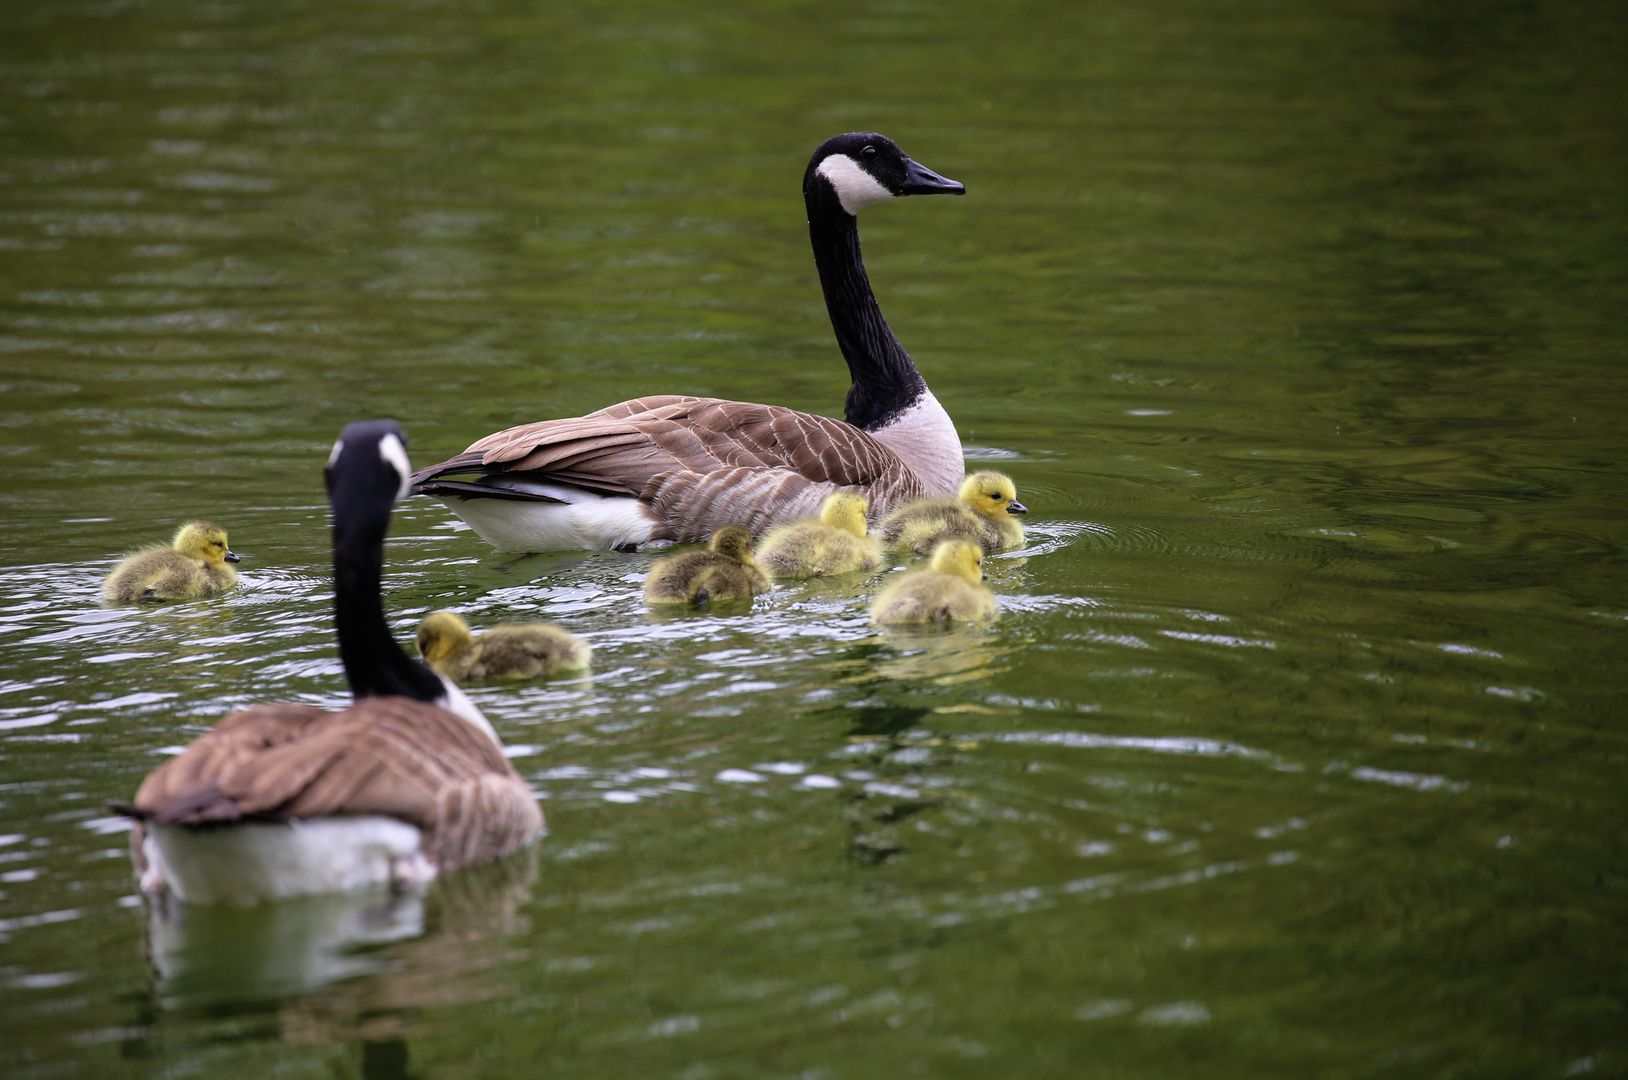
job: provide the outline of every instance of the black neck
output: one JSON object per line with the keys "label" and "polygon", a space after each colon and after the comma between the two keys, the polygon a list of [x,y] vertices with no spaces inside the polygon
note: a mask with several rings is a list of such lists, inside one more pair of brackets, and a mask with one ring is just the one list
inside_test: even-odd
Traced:
{"label": "black neck", "polygon": [[399,695],[434,703],[446,693],[438,677],[405,654],[392,635],[384,615],[380,590],[384,539],[389,519],[389,505],[384,506],[383,515],[353,505],[343,508],[336,499],[333,533],[335,585],[335,620],[341,658],[352,693],[357,699],[373,696]]}
{"label": "black neck", "polygon": [[832,186],[821,177],[811,176],[805,190],[811,242],[829,316],[839,345],[850,370],[852,385],[846,400],[845,420],[869,432],[885,426],[918,400],[927,389],[924,378],[889,327],[874,296],[862,260],[856,218],[843,209]]}

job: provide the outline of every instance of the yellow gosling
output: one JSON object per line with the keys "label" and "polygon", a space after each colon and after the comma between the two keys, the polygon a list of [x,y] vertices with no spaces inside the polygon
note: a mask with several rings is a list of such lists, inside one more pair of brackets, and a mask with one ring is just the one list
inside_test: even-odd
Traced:
{"label": "yellow gosling", "polygon": [[464,619],[452,611],[443,610],[430,613],[420,622],[416,640],[419,653],[435,672],[455,681],[498,679],[524,679],[579,672],[588,668],[592,649],[580,639],[554,625],[540,623],[499,625],[474,636]]}
{"label": "yellow gosling", "polygon": [[700,603],[709,600],[747,599],[770,589],[769,580],[754,556],[750,531],[740,526],[729,526],[712,533],[707,550],[686,552],[662,559],[653,566],[645,583],[644,596],[649,604],[684,603]]}
{"label": "yellow gosling", "polygon": [[763,539],[757,558],[771,577],[779,579],[804,579],[877,568],[881,562],[881,553],[877,544],[866,536],[867,498],[856,493],[840,492],[830,496],[823,505],[819,518],[796,522],[773,529]]}
{"label": "yellow gosling", "polygon": [[970,540],[947,540],[935,548],[928,568],[906,574],[883,590],[871,608],[871,622],[881,625],[916,624],[950,620],[975,622],[992,620],[998,615],[994,594],[982,584],[982,549]]}
{"label": "yellow gosling", "polygon": [[929,554],[941,540],[958,538],[975,541],[987,552],[1010,550],[1024,544],[1024,529],[1011,515],[1027,514],[1027,508],[1017,500],[1015,486],[1009,476],[994,470],[981,470],[966,476],[955,499],[929,498],[908,503],[889,514],[878,527],[883,543],[891,549],[911,550],[918,554]]}
{"label": "yellow gosling", "polygon": [[102,596],[108,601],[127,602],[152,599],[165,600],[190,600],[214,596],[232,587],[237,581],[237,571],[229,564],[238,562],[240,557],[229,549],[227,531],[209,522],[195,521],[180,527],[170,546],[152,546],[134,553],[115,567],[102,586]]}

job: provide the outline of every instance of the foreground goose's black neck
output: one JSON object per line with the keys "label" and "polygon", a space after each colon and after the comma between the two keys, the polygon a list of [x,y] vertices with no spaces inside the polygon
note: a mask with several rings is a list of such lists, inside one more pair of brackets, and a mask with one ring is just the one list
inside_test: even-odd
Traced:
{"label": "foreground goose's black neck", "polygon": [[856,218],[843,209],[834,189],[822,178],[811,174],[804,186],[813,253],[832,326],[853,380],[846,402],[845,420],[869,432],[887,425],[928,391],[925,379],[889,327],[876,300],[862,260]]}
{"label": "foreground goose's black neck", "polygon": [[434,703],[446,693],[439,679],[425,667],[411,660],[396,642],[385,619],[381,598],[383,548],[392,505],[401,479],[381,458],[378,439],[368,429],[353,433],[361,424],[347,426],[338,458],[329,468],[327,476],[333,513],[334,587],[335,620],[340,656],[354,697],[399,695]]}

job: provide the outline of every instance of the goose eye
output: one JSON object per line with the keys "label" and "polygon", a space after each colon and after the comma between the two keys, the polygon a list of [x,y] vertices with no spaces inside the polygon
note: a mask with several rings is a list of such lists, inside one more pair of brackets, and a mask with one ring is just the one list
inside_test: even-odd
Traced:
{"label": "goose eye", "polygon": [[876,156],[877,151],[876,146],[868,145],[862,149],[861,154],[864,157],[868,158]]}

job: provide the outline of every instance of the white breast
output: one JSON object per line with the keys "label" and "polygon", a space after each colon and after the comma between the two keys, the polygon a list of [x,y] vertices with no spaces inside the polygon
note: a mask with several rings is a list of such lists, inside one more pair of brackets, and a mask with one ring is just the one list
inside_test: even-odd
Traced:
{"label": "white breast", "polygon": [[964,478],[965,462],[961,444],[953,422],[935,396],[929,390],[884,428],[871,432],[872,436],[897,454],[923,482],[930,494],[947,496],[955,494]]}
{"label": "white breast", "polygon": [[158,877],[181,900],[192,903],[241,903],[379,886],[399,887],[427,882],[435,877],[435,868],[422,853],[420,829],[397,819],[378,814],[352,817],[317,818],[286,823],[241,823],[215,829],[148,825],[144,846],[149,875]]}

